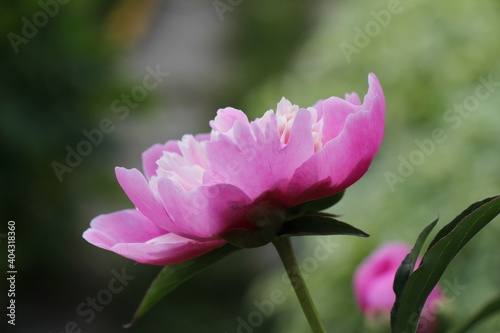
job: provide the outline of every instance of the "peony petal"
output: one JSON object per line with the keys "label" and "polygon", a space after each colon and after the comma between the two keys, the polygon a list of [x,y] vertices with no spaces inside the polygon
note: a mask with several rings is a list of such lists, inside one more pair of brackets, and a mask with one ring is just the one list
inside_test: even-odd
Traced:
{"label": "peony petal", "polygon": [[210,167],[210,171],[206,173],[204,183],[229,183],[243,190],[248,196],[254,200],[266,192],[283,192],[296,169],[314,153],[314,145],[311,130],[311,118],[310,111],[301,108],[297,114],[293,124],[288,144],[283,146],[277,127],[275,114],[271,114],[264,129],[262,123],[253,122],[250,126],[238,120],[234,125],[234,140],[224,135],[220,135],[218,139],[208,143],[206,147]]}
{"label": "peony petal", "polygon": [[115,170],[116,176],[122,188],[135,206],[148,218],[159,226],[165,225],[170,219],[162,205],[156,198],[144,176],[136,169],[128,169],[117,167]]}
{"label": "peony petal", "polygon": [[[356,113],[348,115],[342,132],[333,139],[329,141],[307,161],[296,170],[285,195],[285,202],[291,207],[303,202],[335,194],[347,188],[364,175],[376,154],[382,142],[384,129],[385,104],[383,95],[367,98],[372,103],[362,110]],[[368,95],[372,94],[375,89],[371,88]]]}
{"label": "peony petal", "polygon": [[194,136],[190,135],[184,135],[182,139],[178,144],[180,151],[181,149],[181,154],[185,160],[190,165],[199,165],[204,169],[208,169],[208,162],[206,158],[205,144],[197,140]]}
{"label": "peony petal", "polygon": [[273,170],[273,165],[268,162],[269,158],[276,155],[280,148],[279,136],[277,131],[271,132],[274,136],[266,136],[258,126],[254,126],[255,137],[249,124],[238,121],[233,128],[234,134],[234,139],[224,134],[219,135],[218,139],[208,142],[206,146],[210,169],[205,175],[204,184],[225,183],[231,184],[239,188],[243,189],[246,194],[253,199],[257,198],[262,192],[262,190],[269,190],[273,184],[268,180],[271,180],[269,175]]}
{"label": "peony petal", "polygon": [[204,133],[200,134],[197,134],[194,136],[196,141],[197,141],[201,142],[210,140],[211,135],[209,134],[211,133]]}
{"label": "peony petal", "polygon": [[102,248],[109,249],[117,243],[125,243],[134,242],[141,243],[165,234],[167,232],[160,228],[136,209],[129,209],[98,216],[91,221],[90,227],[82,236],[91,243]]}
{"label": "peony petal", "polygon": [[382,312],[389,313],[395,301],[396,297],[392,287],[397,266],[393,271],[380,275],[373,279],[370,283],[370,287],[365,292],[364,297],[364,301],[370,306],[364,310],[369,314],[372,313]]}
{"label": "peony petal", "polygon": [[248,119],[246,115],[242,111],[235,109],[231,107],[225,107],[227,108],[217,110],[217,115],[214,120],[210,121],[209,123],[212,129],[218,132],[223,133],[227,133],[233,128],[233,124],[238,120],[248,123]]}
{"label": "peony petal", "polygon": [[361,102],[359,96],[355,93],[354,92],[350,94],[345,94],[345,100],[350,103],[356,105],[361,105]]}
{"label": "peony petal", "polygon": [[304,109],[300,109],[297,114],[294,121],[289,140],[286,146],[281,150],[279,155],[274,160],[277,172],[276,177],[284,177],[288,180],[291,179],[297,168],[310,158],[314,153],[314,141],[311,130],[311,116],[310,111]]}
{"label": "peony petal", "polygon": [[206,240],[215,238],[225,231],[232,228],[253,228],[246,217],[251,206],[252,202],[248,196],[238,188],[234,186],[226,184],[219,184],[208,186],[203,186],[187,191],[180,187],[173,181],[167,178],[161,178],[158,183],[158,190],[171,219],[167,222],[166,227],[171,231],[179,235],[189,238],[200,240]]}
{"label": "peony petal", "polygon": [[156,171],[158,167],[156,162],[163,156],[163,152],[167,151],[176,153],[181,154],[180,150],[178,146],[178,141],[171,140],[163,144],[156,144],[151,147],[142,153],[143,169],[145,174],[148,179],[156,175]]}
{"label": "peony petal", "polygon": [[323,114],[323,132],[322,141],[323,145],[332,139],[338,136],[345,126],[346,120],[349,115],[355,113],[359,110],[359,105],[358,107],[344,100],[337,97],[331,97],[326,100],[318,102],[314,107]]}
{"label": "peony petal", "polygon": [[200,242],[189,239],[170,233],[166,233],[138,211],[136,210],[125,210],[106,215],[101,215],[92,220],[91,227],[82,235],[85,239],[94,245],[114,252],[118,254],[142,263],[160,265],[168,265],[177,263],[194,258],[223,245],[226,242],[221,240],[214,241]]}
{"label": "peony petal", "polygon": [[384,115],[385,113],[386,105],[383,91],[380,83],[377,77],[371,72],[368,77],[369,87],[368,91],[364,98],[363,107],[369,107],[378,103],[378,107],[384,110]]}
{"label": "peony petal", "polygon": [[[411,248],[403,242],[391,242],[380,247],[363,261],[354,274],[354,290],[357,301],[363,311],[369,306],[368,297],[368,292],[373,288],[372,283],[378,279],[380,275],[392,274],[393,279],[397,269]],[[392,282],[390,285],[392,291]]]}
{"label": "peony petal", "polygon": [[201,242],[179,236],[173,233],[169,233],[157,239],[155,243],[123,243],[114,245],[111,250],[123,256],[134,260],[141,263],[159,265],[169,265],[178,263],[195,258],[227,243],[222,240],[206,241]]}

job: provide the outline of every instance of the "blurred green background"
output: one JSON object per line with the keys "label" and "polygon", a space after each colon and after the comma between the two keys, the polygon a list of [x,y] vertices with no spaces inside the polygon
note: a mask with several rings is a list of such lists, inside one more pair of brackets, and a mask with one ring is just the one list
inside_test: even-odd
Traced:
{"label": "blurred green background", "polygon": [[[152,144],[180,138],[185,133],[205,132],[218,107],[232,106],[244,110],[252,119],[275,107],[282,96],[305,108],[320,99],[357,91],[361,98],[367,91],[367,73],[376,73],[384,88],[387,105],[386,134],[382,148],[366,176],[349,190],[334,211],[344,213],[343,219],[373,235],[368,239],[342,237],[327,239],[333,249],[327,259],[318,261],[314,254],[319,244],[316,237],[294,239],[300,261],[306,264],[309,287],[329,332],[365,332],[362,317],[353,300],[351,282],[353,271],[366,255],[384,241],[399,240],[413,243],[421,229],[439,214],[442,226],[473,202],[500,193],[500,3],[492,0],[464,1],[271,1],[107,1],[10,1],[3,1],[0,13],[0,60],[1,211],[3,237],[9,220],[16,221],[17,240],[16,327],[6,326],[9,332],[63,332],[71,322],[84,332],[122,332],[148,286],[160,268],[138,264],[90,245],[80,237],[94,216],[132,206],[114,178],[114,166],[140,167],[140,153]],[[306,322],[292,293],[283,278],[283,270],[271,245],[235,254],[174,291],[128,332],[307,332]],[[456,324],[500,288],[500,226],[497,219],[463,251],[444,275],[441,286],[457,283],[465,287],[442,307],[441,315]],[[71,170],[56,176],[54,162],[64,164],[68,153],[86,139],[82,131],[98,129],[103,119],[110,119],[113,127]],[[107,288],[114,269],[135,278],[92,318],[77,313],[77,308]],[[147,96],[123,109],[125,99],[142,85],[149,68],[169,72]],[[270,299],[273,290],[283,291],[287,301],[258,316],[259,305]],[[495,316],[472,332],[500,332],[500,316]],[[441,128],[447,138],[431,144],[433,130]],[[2,253],[6,253],[5,238],[0,238]],[[5,273],[7,260],[1,260],[0,266]],[[400,167],[403,160],[409,161],[410,167]],[[122,109],[112,107],[117,99]]]}

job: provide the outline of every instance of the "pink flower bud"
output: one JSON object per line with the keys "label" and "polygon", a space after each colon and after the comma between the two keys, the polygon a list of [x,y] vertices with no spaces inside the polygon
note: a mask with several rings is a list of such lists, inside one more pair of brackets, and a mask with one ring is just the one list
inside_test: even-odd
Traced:
{"label": "pink flower bud", "polygon": [[[401,242],[391,242],[382,245],[369,255],[357,268],[354,275],[354,290],[356,301],[367,321],[371,325],[383,323],[383,325],[389,325],[390,319],[390,312],[395,301],[395,294],[393,290],[393,284],[396,272],[403,260],[411,249],[409,246]],[[438,287],[435,287],[429,296],[424,307],[417,332],[420,333],[431,333],[435,332],[436,326],[436,313],[434,313],[432,305],[441,299],[442,294]],[[418,267],[419,259],[416,266]]]}

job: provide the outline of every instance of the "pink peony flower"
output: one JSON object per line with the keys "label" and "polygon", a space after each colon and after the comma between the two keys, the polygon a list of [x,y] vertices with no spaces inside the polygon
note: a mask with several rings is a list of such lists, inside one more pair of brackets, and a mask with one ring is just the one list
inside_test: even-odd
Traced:
{"label": "pink peony flower", "polygon": [[272,240],[282,226],[285,210],[305,202],[330,196],[342,191],[355,182],[365,173],[381,145],[384,129],[385,103],[383,92],[375,75],[369,74],[369,91],[362,104],[355,93],[346,95],[346,100],[334,97],[319,101],[313,107],[302,109],[283,98],[277,105],[277,112],[267,111],[263,117],[250,122],[242,111],[231,108],[220,109],[211,124],[211,133],[194,136],[186,135],[179,141],[169,141],[162,145],[157,143],[142,154],[144,175],[136,169],[116,168],[116,176],[121,186],[137,209],[130,209],[99,216],[92,220],[91,227],[82,235],[86,240],[97,246],[142,263],[164,265],[176,263],[191,259],[245,235],[262,239],[262,245]]}
{"label": "pink peony flower", "polygon": [[[378,248],[359,265],[354,275],[354,290],[356,301],[362,312],[369,321],[378,323],[383,322],[389,323],[391,310],[395,301],[395,294],[393,290],[393,283],[396,272],[403,260],[411,249],[407,244],[399,242],[391,242],[383,245]],[[429,296],[424,307],[417,332],[422,333],[430,333],[435,332],[436,324],[436,314],[433,310],[433,305],[442,298],[442,294],[439,288],[435,287]],[[421,262],[419,258],[416,267]]]}

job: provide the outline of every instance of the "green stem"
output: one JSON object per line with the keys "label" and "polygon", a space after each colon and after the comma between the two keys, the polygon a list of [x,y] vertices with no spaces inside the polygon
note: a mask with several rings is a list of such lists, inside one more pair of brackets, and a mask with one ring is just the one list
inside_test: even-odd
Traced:
{"label": "green stem", "polygon": [[293,251],[289,237],[276,237],[273,243],[279,254],[299,301],[303,311],[308,321],[313,333],[326,333],[326,330],[321,321],[301,273],[300,269]]}

